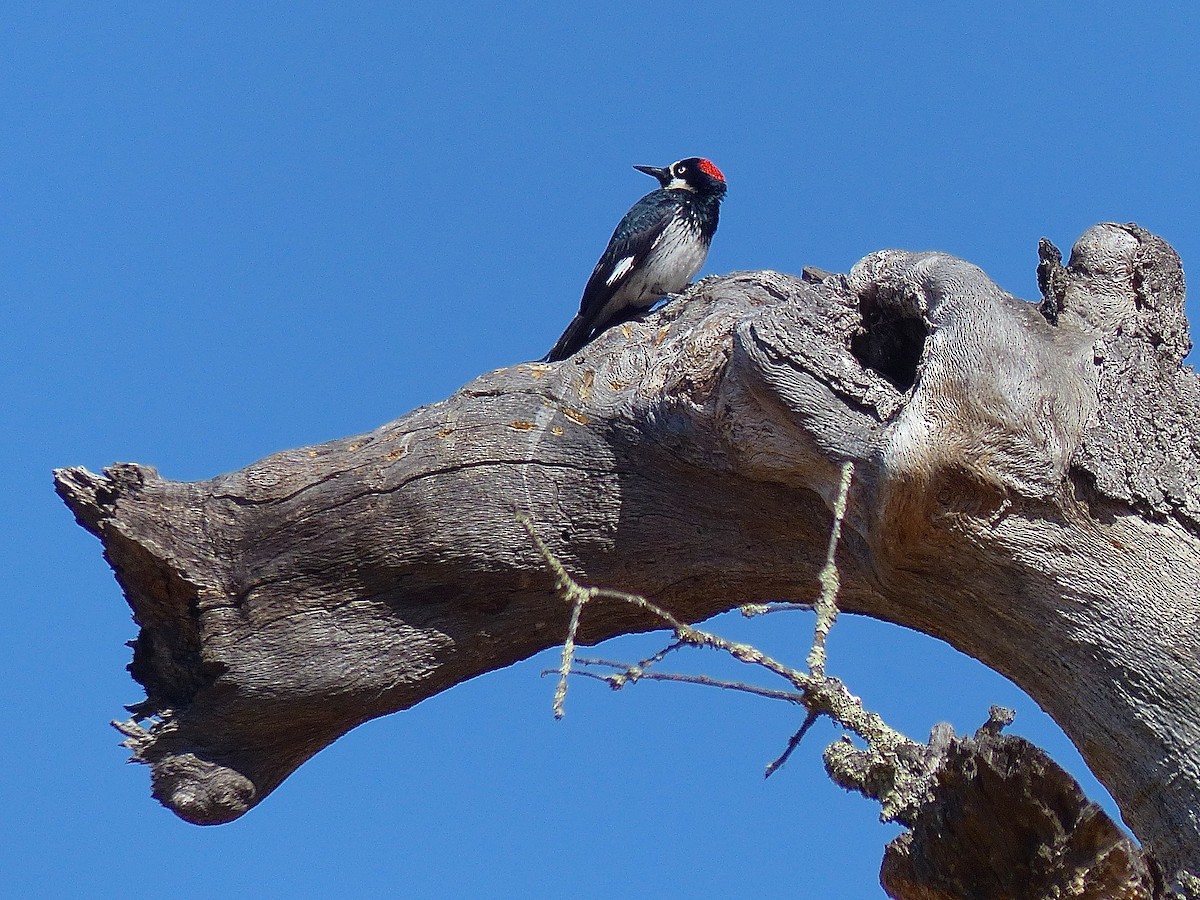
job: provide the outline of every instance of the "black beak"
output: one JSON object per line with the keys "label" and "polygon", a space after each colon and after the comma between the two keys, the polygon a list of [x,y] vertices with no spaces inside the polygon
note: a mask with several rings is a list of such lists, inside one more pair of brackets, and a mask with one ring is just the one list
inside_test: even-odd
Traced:
{"label": "black beak", "polygon": [[632,166],[639,171],[656,178],[664,188],[672,179],[672,176],[668,168],[637,165]]}

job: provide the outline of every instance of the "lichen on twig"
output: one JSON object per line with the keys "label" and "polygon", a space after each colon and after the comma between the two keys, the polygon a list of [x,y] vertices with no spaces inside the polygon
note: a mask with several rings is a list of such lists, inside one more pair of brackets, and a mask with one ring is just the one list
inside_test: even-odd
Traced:
{"label": "lichen on twig", "polygon": [[833,518],[825,562],[818,577],[822,589],[815,608],[817,613],[813,641],[807,659],[810,672],[816,676],[823,676],[827,659],[826,646],[827,638],[838,616],[837,597],[840,586],[839,574],[836,562],[836,555],[846,511],[848,496],[854,470],[854,463],[848,460],[843,463],[838,495],[833,508]]}
{"label": "lichen on twig", "polygon": [[553,699],[553,711],[555,718],[560,719],[566,714],[564,707],[568,681],[572,670],[575,650],[575,641],[584,605],[598,593],[598,589],[581,587],[570,575],[537,534],[532,522],[525,514],[517,512],[518,520],[530,536],[541,555],[556,577],[556,588],[560,594],[571,606],[571,614],[563,647],[558,681]]}
{"label": "lichen on twig", "polygon": [[[889,759],[916,758],[913,750],[921,746],[888,726],[877,714],[868,711],[840,680],[824,674],[825,642],[837,615],[836,597],[838,588],[836,553],[853,473],[853,463],[846,462],[842,468],[826,562],[820,575],[821,593],[816,605],[818,616],[807,672],[788,666],[748,644],[731,641],[688,624],[644,597],[606,588],[584,586],[575,581],[541,539],[528,516],[518,512],[518,518],[556,578],[556,588],[571,610],[553,706],[555,717],[562,718],[569,675],[577,674],[602,680],[615,689],[640,680],[675,681],[742,691],[804,705],[807,714],[803,724],[790,740],[784,752],[766,768],[768,776],[779,769],[817,718],[825,716],[867,743],[870,753],[886,755]],[[661,651],[635,664],[616,663],[605,659],[575,659],[575,638],[584,605],[595,600],[609,600],[633,605],[654,615],[673,631],[676,639]],[[687,646],[712,648],[788,681],[792,690],[777,690],[747,683],[714,679],[707,676],[651,671],[652,667],[673,652]],[[596,667],[611,670],[599,674]]]}

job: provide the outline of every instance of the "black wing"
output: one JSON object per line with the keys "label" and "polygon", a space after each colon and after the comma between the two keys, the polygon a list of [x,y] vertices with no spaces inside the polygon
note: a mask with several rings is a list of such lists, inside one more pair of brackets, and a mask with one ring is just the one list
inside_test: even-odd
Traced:
{"label": "black wing", "polygon": [[628,211],[616,228],[605,251],[597,263],[584,289],[579,311],[545,359],[555,361],[567,358],[587,343],[594,334],[605,329],[623,311],[626,304],[614,301],[625,286],[631,273],[643,263],[670,221],[683,206],[677,192],[660,189],[647,194]]}

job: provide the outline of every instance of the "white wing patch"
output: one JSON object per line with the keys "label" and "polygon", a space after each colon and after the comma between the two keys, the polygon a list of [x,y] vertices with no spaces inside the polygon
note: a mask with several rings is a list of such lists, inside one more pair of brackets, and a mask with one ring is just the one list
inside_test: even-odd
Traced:
{"label": "white wing patch", "polygon": [[627,256],[619,261],[615,266],[613,270],[604,283],[610,287],[628,274],[633,267],[635,260],[635,256]]}

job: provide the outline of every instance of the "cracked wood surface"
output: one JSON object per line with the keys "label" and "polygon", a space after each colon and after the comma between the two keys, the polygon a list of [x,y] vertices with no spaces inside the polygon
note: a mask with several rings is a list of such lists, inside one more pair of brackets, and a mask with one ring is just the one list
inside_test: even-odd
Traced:
{"label": "cracked wood surface", "polygon": [[[745,602],[814,596],[842,461],[857,467],[840,552],[842,609],[886,619],[938,636],[1013,679],[1055,718],[1120,805],[1124,818],[1169,873],[1200,870],[1200,544],[1197,377],[1180,363],[1189,348],[1180,262],[1166,243],[1135,226],[1100,225],[1084,233],[1065,268],[1044,247],[1041,307],[1007,296],[973,265],[943,254],[884,251],[866,257],[848,273],[810,282],[771,271],[706,278],[664,310],[611,331],[562,364],[519,364],[481,376],[450,397],[364,435],[276,455],[203,483],[169,482],[148,467],[123,463],[97,475],[78,468],[56,472],[58,490],[83,525],[99,537],[140,626],[131,672],[148,694],[124,729],[136,758],[151,765],[154,795],[190,822],[228,822],[259,802],[297,766],[348,729],[561,642],[567,622],[549,576],[513,514],[525,510],[550,548],[580,580],[643,594],[684,620],[697,621]],[[597,605],[579,636],[588,643],[657,624],[633,608]]]}

